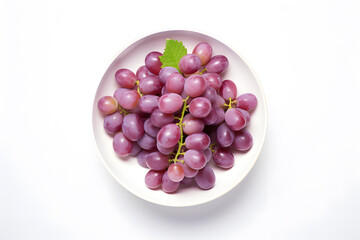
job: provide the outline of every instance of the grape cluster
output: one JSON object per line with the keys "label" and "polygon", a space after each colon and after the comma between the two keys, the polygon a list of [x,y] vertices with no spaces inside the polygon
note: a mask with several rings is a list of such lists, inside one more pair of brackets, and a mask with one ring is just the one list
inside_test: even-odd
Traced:
{"label": "grape cluster", "polygon": [[250,114],[255,108],[257,104],[257,99],[252,93],[247,93],[237,96],[237,88],[234,82],[230,80],[223,80],[221,75],[228,67],[228,59],[222,55],[212,56],[212,48],[208,43],[202,42],[194,48],[192,54],[188,54],[182,57],[178,65],[178,69],[173,67],[163,67],[159,58],[162,54],[158,52],[150,52],[145,58],[145,64],[137,69],[136,74],[127,68],[119,69],[115,74],[115,79],[120,87],[114,92],[113,96],[105,96],[98,100],[98,107],[101,112],[106,115],[104,119],[104,127],[107,133],[113,135],[113,148],[118,156],[137,156],[138,163],[142,166],[150,169],[145,177],[145,183],[148,188],[153,189],[161,188],[164,192],[169,193],[175,192],[179,187],[180,183],[187,184],[194,181],[202,189],[211,189],[215,183],[215,173],[207,163],[212,159],[219,168],[230,169],[234,164],[234,157],[231,149],[242,151],[247,151],[252,147],[253,141],[251,134],[245,129],[250,121]]}

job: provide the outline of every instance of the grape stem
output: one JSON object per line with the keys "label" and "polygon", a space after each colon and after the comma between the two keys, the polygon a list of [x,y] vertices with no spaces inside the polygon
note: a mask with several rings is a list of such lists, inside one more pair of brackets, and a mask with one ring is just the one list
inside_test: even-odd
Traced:
{"label": "grape stem", "polygon": [[125,117],[128,113],[129,115],[128,111],[125,110],[127,109],[125,109],[120,106],[118,106],[118,109],[121,115],[122,113]]}
{"label": "grape stem", "polygon": [[212,152],[213,153],[216,151],[214,150],[216,143],[215,142],[209,146],[209,148]]}
{"label": "grape stem", "polygon": [[205,68],[198,74],[202,75],[207,69]]}
{"label": "grape stem", "polygon": [[178,160],[178,156],[186,154],[182,151],[182,147],[185,146],[183,129],[183,125],[184,127],[185,125],[183,122],[183,120],[185,113],[189,106],[187,104],[187,100],[189,99],[189,95],[186,99],[183,99],[183,107],[182,111],[181,116],[180,118],[176,117],[174,118],[179,120],[179,122],[175,124],[178,125],[180,129],[181,136],[179,141],[178,144],[178,148],[174,158],[173,159],[169,159],[169,162],[173,162],[174,163],[179,162],[184,163],[184,160]]}
{"label": "grape stem", "polygon": [[230,102],[228,104],[224,103],[224,106],[227,107],[229,108],[227,109],[231,109],[233,104],[236,104],[237,100],[232,101],[232,100],[230,97],[228,101]]}
{"label": "grape stem", "polygon": [[143,95],[140,90],[139,85],[139,84],[140,83],[138,79],[135,83],[137,86],[138,84],[137,91],[140,95],[142,98]]}

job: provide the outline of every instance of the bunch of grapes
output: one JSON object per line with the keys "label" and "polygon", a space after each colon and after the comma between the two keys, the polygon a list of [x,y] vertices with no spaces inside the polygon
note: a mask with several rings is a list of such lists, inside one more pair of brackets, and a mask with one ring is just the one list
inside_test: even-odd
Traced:
{"label": "bunch of grapes", "polygon": [[192,54],[188,54],[182,57],[177,68],[171,67],[163,67],[159,57],[163,54],[159,52],[150,52],[145,58],[145,64],[137,69],[136,74],[127,68],[119,69],[115,75],[115,79],[120,87],[114,92],[113,96],[104,96],[98,102],[98,108],[105,115],[104,124],[105,131],[113,136],[113,146],[115,153],[121,157],[129,155],[136,156],[139,164],[149,170],[145,177],[145,183],[148,188],[153,189],[161,188],[164,192],[169,193],[175,192],[179,187],[180,183],[188,184],[194,181],[202,189],[211,189],[215,184],[215,173],[208,164],[212,159],[219,168],[230,169],[234,164],[234,155],[230,150],[247,151],[253,146],[253,139],[246,127],[250,121],[250,112],[254,110],[257,104],[257,99],[252,93],[247,93],[237,96],[237,88],[234,82],[230,80],[223,80],[221,75],[228,67],[228,59],[222,55],[212,56],[212,48],[208,43],[202,42],[194,48]]}

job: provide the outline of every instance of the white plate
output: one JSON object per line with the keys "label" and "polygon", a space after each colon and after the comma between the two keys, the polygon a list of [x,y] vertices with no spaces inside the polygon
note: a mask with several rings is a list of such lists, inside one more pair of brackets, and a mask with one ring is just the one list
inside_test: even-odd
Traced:
{"label": "white plate", "polygon": [[[97,90],[93,105],[93,130],[96,143],[102,160],[104,164],[113,177],[126,189],[141,198],[153,203],[168,206],[179,207],[196,205],[208,202],[217,198],[223,195],[232,189],[241,182],[251,169],[256,161],[262,148],[266,133],[267,125],[267,109],[264,94],[260,83],[253,71],[241,56],[232,49],[216,39],[200,33],[189,31],[176,30],[160,32],[145,37],[135,42],[120,53],[111,64],[105,73],[101,81]],[[200,42],[207,42],[213,47],[213,55],[221,54],[226,56],[229,61],[229,66],[223,75],[223,79],[230,79],[234,81],[238,88],[238,95],[249,92],[257,95],[258,103],[256,110],[251,114],[251,123],[247,128],[253,136],[254,142],[253,146],[250,151],[245,153],[235,152],[235,162],[234,167],[228,170],[224,170],[214,166],[213,168],[216,175],[216,181],[215,185],[212,189],[205,191],[195,187],[181,187],[175,194],[167,194],[160,190],[151,190],[146,187],[144,181],[144,177],[148,170],[138,165],[136,158],[130,157],[123,159],[119,158],[115,153],[112,146],[112,137],[105,132],[103,126],[103,117],[100,113],[97,107],[98,99],[106,95],[112,96],[118,86],[114,79],[114,75],[117,70],[121,68],[127,68],[136,73],[137,68],[144,64],[144,59],[147,53],[154,51],[164,52],[165,42],[167,38],[182,41],[190,54],[196,44]]]}

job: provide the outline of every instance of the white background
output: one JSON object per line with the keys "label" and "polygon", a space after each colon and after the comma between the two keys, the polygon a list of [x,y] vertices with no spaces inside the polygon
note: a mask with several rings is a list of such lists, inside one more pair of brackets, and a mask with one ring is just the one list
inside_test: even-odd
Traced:
{"label": "white background", "polygon": [[[91,1],[24,1],[0,0],[0,227],[0,239],[247,239],[360,239],[358,227],[360,220],[360,126],[359,106],[360,102],[360,1],[251,1],[235,3],[236,1]],[[101,163],[92,138],[91,111],[94,95],[102,75],[119,50],[147,34],[170,29],[185,29],[203,32],[229,44],[245,56],[257,73],[263,85],[268,102],[269,118],[268,135],[262,152],[253,169],[243,182],[226,195],[210,203],[191,208],[167,208],[146,202],[129,193],[114,180]]]}

